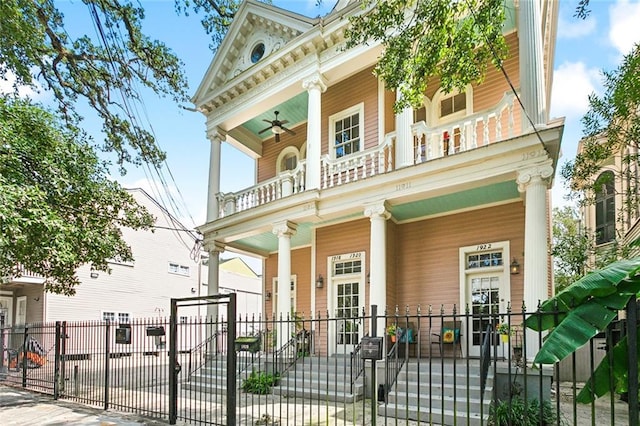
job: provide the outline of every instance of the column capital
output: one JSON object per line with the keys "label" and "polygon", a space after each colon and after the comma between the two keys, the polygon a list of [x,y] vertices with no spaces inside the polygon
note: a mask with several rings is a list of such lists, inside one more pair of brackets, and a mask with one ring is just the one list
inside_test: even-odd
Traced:
{"label": "column capital", "polygon": [[217,127],[207,131],[207,138],[212,142],[219,142],[219,143],[223,142],[226,138],[226,132],[221,129]]}
{"label": "column capital", "polygon": [[290,237],[296,234],[297,228],[297,224],[286,220],[285,221],[274,223],[272,231],[274,235],[280,237],[286,236]]}
{"label": "column capital", "polygon": [[321,93],[325,92],[327,88],[326,79],[320,73],[316,73],[304,79],[302,83],[303,88],[308,91],[315,89],[319,90]]}
{"label": "column capital", "polygon": [[528,186],[532,183],[538,181],[542,181],[552,176],[553,176],[554,170],[552,166],[552,160],[549,159],[543,163],[538,165],[517,171],[517,178],[518,190],[521,192],[525,192]]}
{"label": "column capital", "polygon": [[203,247],[209,254],[213,254],[214,255],[219,254],[225,251],[226,246],[222,243],[217,241],[207,241],[205,240]]}
{"label": "column capital", "polygon": [[388,210],[386,200],[377,202],[365,205],[364,215],[372,219],[376,217],[381,217],[386,220],[386,219],[390,219],[391,215]]}

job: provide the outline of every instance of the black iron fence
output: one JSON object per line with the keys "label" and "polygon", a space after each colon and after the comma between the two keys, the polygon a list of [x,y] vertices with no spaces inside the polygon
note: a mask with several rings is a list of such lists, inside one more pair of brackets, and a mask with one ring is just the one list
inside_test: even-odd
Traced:
{"label": "black iron fence", "polygon": [[[202,318],[181,317],[176,310],[173,317],[132,320],[128,322],[60,322],[0,330],[0,383],[21,387],[84,404],[138,414],[173,423],[197,424],[286,425],[341,424],[409,424],[414,421],[449,425],[518,424],[516,419],[529,418],[540,424],[638,424],[637,380],[629,380],[626,392],[616,394],[614,382],[608,395],[587,404],[577,404],[578,395],[597,367],[596,358],[603,358],[624,335],[635,335],[637,317],[630,311],[560,364],[544,366],[531,364],[532,355],[543,340],[544,333],[527,331],[520,324],[533,313],[507,311],[502,313],[458,312],[454,309],[405,309],[379,316],[364,313],[352,318],[335,318],[327,313],[299,314],[292,318],[268,317],[242,317],[229,321],[223,301],[216,317]],[[620,366],[616,357],[607,358],[608,369],[624,368],[637,377],[629,365],[637,365],[637,344],[630,339],[629,352]],[[372,353],[369,338],[385,330],[379,357]],[[580,374],[586,362],[590,367]]]}

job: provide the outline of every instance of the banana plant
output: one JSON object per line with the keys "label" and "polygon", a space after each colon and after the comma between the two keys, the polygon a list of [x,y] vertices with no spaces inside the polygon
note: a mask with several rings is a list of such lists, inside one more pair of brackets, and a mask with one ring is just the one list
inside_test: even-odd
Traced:
{"label": "banana plant", "polygon": [[[560,361],[577,350],[599,333],[605,330],[615,318],[619,310],[623,310],[632,297],[637,297],[640,292],[640,257],[615,262],[599,270],[592,271],[553,297],[540,305],[539,314],[530,316],[524,323],[527,327],[536,331],[549,331],[541,348],[534,359],[534,363],[545,364],[553,364]],[[617,392],[625,392],[627,388],[628,364],[628,350],[626,335],[604,358],[578,396],[577,401],[587,403],[609,392],[610,383],[614,383]],[[640,337],[640,328],[633,326],[629,329]]]}

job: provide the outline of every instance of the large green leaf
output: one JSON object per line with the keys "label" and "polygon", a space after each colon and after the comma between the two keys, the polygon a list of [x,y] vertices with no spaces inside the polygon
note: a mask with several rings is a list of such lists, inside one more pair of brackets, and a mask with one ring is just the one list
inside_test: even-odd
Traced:
{"label": "large green leaf", "polygon": [[[594,399],[602,396],[614,390],[619,393],[626,392],[628,387],[628,365],[629,361],[628,352],[628,343],[626,335],[603,359],[576,398],[576,402],[581,403],[591,403]],[[640,328],[636,328],[638,339],[640,339]],[[613,379],[612,381],[611,372],[613,373]],[[610,389],[613,384],[614,389]]]}
{"label": "large green leaf", "polygon": [[[610,306],[624,306],[630,295],[638,292],[635,286],[639,284],[637,275],[640,268],[640,257],[627,259],[613,263],[602,269],[591,272],[552,298],[542,303],[540,307],[541,315],[533,315],[525,321],[526,326],[537,331],[551,329],[567,317],[566,313],[570,312],[574,307],[579,306],[591,298],[597,298],[602,299],[601,305]],[[624,286],[619,289],[618,285],[624,282]]]}
{"label": "large green leaf", "polygon": [[534,359],[534,363],[551,364],[560,361],[572,353],[586,343],[593,337],[601,331],[605,329],[610,322],[616,317],[617,312],[606,307],[599,303],[598,299],[591,299],[571,311],[564,319],[547,337],[542,347]]}

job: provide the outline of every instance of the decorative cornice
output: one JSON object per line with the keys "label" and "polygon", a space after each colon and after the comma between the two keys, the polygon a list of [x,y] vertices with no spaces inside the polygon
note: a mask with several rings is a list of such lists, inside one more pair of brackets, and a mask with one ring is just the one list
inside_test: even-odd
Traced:
{"label": "decorative cornice", "polygon": [[525,192],[527,188],[531,183],[540,182],[553,176],[554,172],[551,159],[550,159],[541,164],[517,171],[517,176],[518,190],[521,192]]}
{"label": "decorative cornice", "polygon": [[310,76],[303,80],[302,86],[305,90],[310,91],[315,89],[321,91],[319,92],[324,93],[327,89],[326,79],[319,73],[315,73],[314,75]]}
{"label": "decorative cornice", "polygon": [[291,237],[296,234],[297,228],[297,224],[286,220],[281,222],[275,223],[272,230],[273,234],[279,238],[285,236]]}
{"label": "decorative cornice", "polygon": [[376,218],[381,217],[386,220],[390,218],[391,215],[387,208],[386,201],[378,202],[366,205],[364,211],[364,215],[372,219]]}

